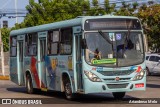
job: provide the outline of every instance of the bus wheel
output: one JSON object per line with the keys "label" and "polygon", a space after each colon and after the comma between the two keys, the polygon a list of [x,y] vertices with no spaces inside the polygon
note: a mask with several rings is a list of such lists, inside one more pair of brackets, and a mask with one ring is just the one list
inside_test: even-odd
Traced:
{"label": "bus wheel", "polygon": [[64,89],[66,97],[68,100],[73,100],[74,96],[72,92],[71,84],[69,79],[65,79],[67,80],[64,80]]}
{"label": "bus wheel", "polygon": [[34,91],[32,81],[32,79],[30,75],[27,75],[26,78],[26,86],[27,92],[28,94],[32,94]]}
{"label": "bus wheel", "polygon": [[114,98],[119,100],[123,99],[124,95],[125,97],[125,92],[114,92],[111,94],[115,97]]}

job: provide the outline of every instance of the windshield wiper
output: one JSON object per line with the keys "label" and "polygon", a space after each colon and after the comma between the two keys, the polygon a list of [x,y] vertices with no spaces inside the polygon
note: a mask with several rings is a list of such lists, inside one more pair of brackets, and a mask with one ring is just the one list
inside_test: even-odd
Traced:
{"label": "windshield wiper", "polygon": [[105,35],[100,29],[98,32],[108,43],[113,44],[113,42],[107,37]]}

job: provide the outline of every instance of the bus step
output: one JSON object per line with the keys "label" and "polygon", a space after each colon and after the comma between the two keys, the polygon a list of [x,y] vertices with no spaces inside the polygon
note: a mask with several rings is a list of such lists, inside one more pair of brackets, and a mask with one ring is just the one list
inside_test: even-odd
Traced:
{"label": "bus step", "polygon": [[47,92],[48,89],[46,88],[41,88],[41,91],[43,91]]}
{"label": "bus step", "polygon": [[77,92],[78,93],[82,93],[83,95],[84,91],[82,89],[78,89]]}

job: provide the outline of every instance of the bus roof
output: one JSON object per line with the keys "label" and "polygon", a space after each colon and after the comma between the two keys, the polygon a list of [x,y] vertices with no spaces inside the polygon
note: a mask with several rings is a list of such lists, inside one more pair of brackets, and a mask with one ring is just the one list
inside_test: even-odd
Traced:
{"label": "bus roof", "polygon": [[104,18],[128,18],[133,19],[137,19],[139,18],[128,16],[118,16],[108,15],[105,15],[101,16],[78,16],[78,17],[74,19],[66,20],[58,22],[57,22],[46,24],[41,25],[37,26],[30,27],[16,30],[11,31],[10,36],[21,35],[29,33],[31,33],[45,31],[51,30],[54,29],[63,28],[71,26],[76,26],[81,25],[83,20],[89,19]]}

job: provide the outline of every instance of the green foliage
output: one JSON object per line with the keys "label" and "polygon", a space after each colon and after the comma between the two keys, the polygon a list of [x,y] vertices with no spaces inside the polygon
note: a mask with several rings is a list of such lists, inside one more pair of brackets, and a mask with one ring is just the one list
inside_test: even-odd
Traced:
{"label": "green foliage", "polygon": [[94,6],[98,6],[98,0],[92,0],[93,7]]}
{"label": "green foliage", "polygon": [[136,2],[132,4],[127,4],[126,2],[122,2],[122,7],[119,8],[115,13],[115,15],[130,16],[134,16],[135,14],[135,12],[138,6],[138,3]]}
{"label": "green foliage", "polygon": [[3,43],[3,47],[4,51],[5,52],[9,51],[9,37],[10,29],[6,28],[2,28],[1,30],[1,34]]}
{"label": "green foliage", "polygon": [[38,25],[45,24],[53,22],[61,21],[62,20],[66,20],[74,18],[78,16],[88,16],[86,15],[95,16],[100,15],[109,14],[114,11],[116,5],[115,4],[109,5],[109,0],[105,0],[105,4],[104,6],[100,6],[98,0],[92,0],[91,4],[90,5],[90,0],[38,0],[38,2],[36,2],[33,0],[29,0],[29,5],[26,6],[28,13],[26,17],[22,23],[20,24],[16,24],[14,29],[18,29],[21,28],[34,26]]}
{"label": "green foliage", "polygon": [[[144,25],[144,30],[148,37],[148,43],[149,47],[153,50],[155,50],[155,52],[160,52],[160,47],[159,49],[160,45],[160,4],[154,4],[156,5],[151,5],[148,7],[145,5],[144,4],[141,8],[140,7],[138,12],[137,15],[142,21],[143,27]],[[152,4],[151,2],[150,4]]]}
{"label": "green foliage", "polygon": [[16,25],[16,29],[19,28],[34,26],[38,25],[45,24],[53,22],[57,22],[58,21],[70,19],[74,18],[78,16],[84,16],[88,14],[88,12],[85,12],[89,10],[90,6],[89,0],[38,0],[38,3],[33,0],[29,0],[29,5],[26,6],[28,13],[25,19],[24,18],[24,22],[18,25]]}

